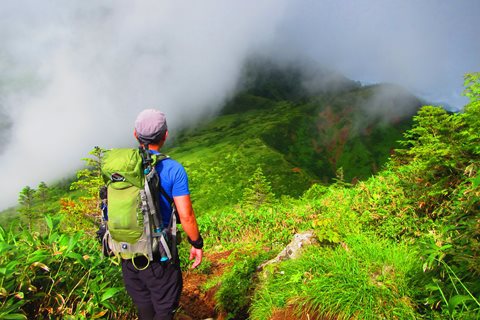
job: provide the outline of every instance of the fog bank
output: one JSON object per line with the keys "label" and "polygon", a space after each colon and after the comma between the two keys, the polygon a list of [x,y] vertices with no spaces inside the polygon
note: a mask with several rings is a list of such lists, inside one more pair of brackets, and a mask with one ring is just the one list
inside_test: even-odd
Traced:
{"label": "fog bank", "polygon": [[82,164],[81,160],[94,146],[113,147],[133,145],[132,128],[136,113],[147,107],[156,107],[166,112],[171,129],[187,126],[206,114],[214,114],[225,100],[234,93],[243,63],[252,54],[261,53],[277,59],[309,59],[363,83],[395,82],[426,99],[443,102],[459,108],[466,101],[461,96],[464,72],[480,71],[480,41],[475,28],[480,11],[480,2],[473,0],[445,1],[424,0],[314,1],[300,0],[171,2],[165,1],[47,1],[22,0],[1,3],[0,8],[0,69],[0,170],[1,178],[0,210],[15,203],[19,192],[26,184],[35,187],[41,181],[51,182],[74,173]]}

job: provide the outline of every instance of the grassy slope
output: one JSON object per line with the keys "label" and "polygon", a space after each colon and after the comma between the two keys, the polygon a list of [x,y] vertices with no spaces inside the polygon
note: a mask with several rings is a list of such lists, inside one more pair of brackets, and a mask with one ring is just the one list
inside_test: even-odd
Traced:
{"label": "grassy slope", "polygon": [[257,166],[261,167],[265,175],[272,185],[273,191],[277,196],[284,195],[298,197],[315,182],[331,182],[336,176],[336,171],[341,167],[346,181],[367,178],[379,170],[388,158],[391,150],[396,147],[402,133],[410,124],[409,120],[380,124],[372,120],[361,119],[362,115],[361,104],[376,93],[375,88],[367,87],[331,94],[321,95],[298,102],[277,101],[246,93],[241,93],[226,106],[227,113],[207,121],[196,128],[181,132],[164,151],[185,165],[190,176],[193,198],[197,206],[204,210],[234,205],[240,200],[247,183]]}
{"label": "grassy slope", "polygon": [[[405,151],[389,164],[389,168],[372,177],[353,186],[338,183],[327,186],[316,185],[297,200],[291,199],[255,210],[238,209],[202,220],[211,228],[207,234],[216,240],[237,249],[233,259],[235,266],[223,276],[217,296],[220,308],[230,315],[248,312],[251,319],[280,319],[290,312],[291,318],[362,319],[478,319],[480,311],[478,278],[474,275],[478,270],[478,200],[480,182],[477,171],[468,171],[478,167],[478,101],[474,110],[473,103],[463,122],[462,115],[450,115],[431,107],[424,108],[421,123],[428,123],[415,132],[421,135],[411,158],[400,161]],[[310,247],[300,259],[277,264],[258,276],[254,276],[257,257],[274,256],[292,237],[295,232],[313,229],[321,244]],[[249,295],[253,296],[251,306],[237,302]],[[433,185],[423,179],[430,179],[434,182],[441,181],[450,178],[450,183]],[[461,151],[450,147],[460,145]],[[430,134],[436,139],[425,140]],[[463,237],[464,232],[474,237]]]}
{"label": "grassy slope", "polygon": [[[369,184],[352,189],[318,187],[309,193],[315,198],[306,197],[296,200],[315,182],[330,182],[339,167],[343,167],[346,179],[369,177],[383,165],[410,121],[375,126],[373,121],[364,127],[356,127],[355,122],[364,120],[358,106],[375,93],[375,87],[361,88],[296,103],[271,100],[249,94],[240,95],[229,112],[177,137],[167,153],[184,164],[190,176],[194,204],[199,215],[199,222],[209,247],[218,250],[234,248],[234,267],[223,276],[221,289],[217,293],[219,308],[231,316],[249,313],[253,319],[265,319],[271,316],[273,311],[290,305],[298,311],[300,305],[309,305],[316,313],[333,314],[341,318],[355,317],[373,319],[379,315],[385,317],[416,317],[413,298],[420,288],[412,283],[411,275],[421,272],[415,251],[361,232],[363,210],[372,210],[370,204],[362,195],[362,188],[375,188]],[[284,276],[274,276],[256,284],[251,281],[255,265],[278,252],[296,232],[313,229],[320,240],[327,245],[311,249],[308,254],[319,257],[315,260],[308,258],[279,267]],[[237,206],[249,179],[257,166],[262,168],[276,195],[288,196],[272,206],[251,210]],[[346,270],[336,278],[325,278],[325,274],[335,274],[341,270]],[[247,312],[249,300],[244,298],[253,292],[253,303]],[[344,281],[344,287],[335,288],[335,281]],[[375,253],[382,247],[389,247],[385,254]],[[322,287],[323,295],[314,294]],[[238,110],[248,104],[245,112]]]}
{"label": "grassy slope", "polygon": [[205,210],[212,208],[219,208],[236,204],[241,198],[243,191],[256,168],[260,166],[272,184],[273,190],[277,195],[284,195],[299,196],[316,180],[315,176],[303,170],[293,170],[296,166],[285,159],[284,155],[267,144],[262,138],[263,132],[287,125],[293,116],[300,111],[289,103],[281,103],[271,102],[269,111],[255,110],[241,114],[225,115],[210,122],[201,128],[186,132],[174,142],[178,147],[167,149],[167,153],[184,164],[190,176],[193,199],[197,206]]}

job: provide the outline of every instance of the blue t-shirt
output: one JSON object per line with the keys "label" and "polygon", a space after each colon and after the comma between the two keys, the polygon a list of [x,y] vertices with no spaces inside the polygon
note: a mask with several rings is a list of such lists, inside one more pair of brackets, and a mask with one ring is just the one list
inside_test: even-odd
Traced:
{"label": "blue t-shirt", "polygon": [[[173,200],[173,197],[188,195],[190,194],[188,183],[188,176],[183,166],[178,162],[170,158],[166,158],[156,164],[156,170],[160,178],[160,184],[170,198]],[[172,210],[171,206],[168,200],[159,192],[159,201],[164,227],[167,227],[171,216]],[[158,152],[150,150],[151,154],[157,154]]]}

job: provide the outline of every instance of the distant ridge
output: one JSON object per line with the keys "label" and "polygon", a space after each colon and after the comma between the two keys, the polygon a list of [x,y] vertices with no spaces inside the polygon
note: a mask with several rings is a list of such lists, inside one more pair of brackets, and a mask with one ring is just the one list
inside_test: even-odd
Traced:
{"label": "distant ridge", "polygon": [[[192,194],[196,203],[203,208],[231,206],[240,202],[244,188],[249,187],[249,179],[259,166],[276,195],[300,196],[314,183],[330,183],[337,179],[353,183],[370,177],[381,170],[403,136],[403,132],[411,126],[412,116],[421,105],[420,100],[401,87],[389,84],[382,84],[365,86],[337,74],[311,72],[305,77],[301,67],[266,62],[250,64],[244,71],[243,81],[236,94],[226,102],[218,116],[207,119],[197,125],[173,134],[165,152],[186,165],[187,172],[192,172]],[[211,197],[212,184],[215,186],[215,203],[207,202]],[[327,79],[334,79],[330,86]]]}
{"label": "distant ridge", "polygon": [[383,164],[398,145],[397,141],[402,138],[402,133],[410,127],[412,117],[422,105],[422,101],[402,87],[394,84],[379,84],[364,86],[337,73],[303,65],[288,64],[284,65],[263,59],[249,61],[245,68],[242,82],[244,86],[235,97],[226,103],[222,111],[222,115],[259,110],[266,111],[280,101],[291,103],[298,113],[291,115],[287,124],[271,128],[262,134],[262,138],[270,146],[284,154],[287,160],[314,173],[320,181],[328,182],[337,175],[337,171],[342,167],[344,178],[349,181],[367,178],[379,170]]}

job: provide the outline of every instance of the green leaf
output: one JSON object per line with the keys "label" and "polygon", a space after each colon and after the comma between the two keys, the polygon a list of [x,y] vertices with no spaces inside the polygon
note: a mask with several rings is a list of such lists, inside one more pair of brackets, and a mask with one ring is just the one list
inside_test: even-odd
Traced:
{"label": "green leaf", "polygon": [[478,176],[474,178],[473,181],[473,185],[475,188],[479,186],[480,184],[480,176]]}
{"label": "green leaf", "polygon": [[51,257],[51,253],[46,250],[42,249],[35,252],[29,256],[26,262],[29,264],[37,262],[48,262],[48,261]]}
{"label": "green leaf", "polygon": [[50,231],[53,231],[53,222],[51,216],[47,215],[46,214],[45,219],[46,223]]}
{"label": "green leaf", "polygon": [[23,320],[28,318],[25,315],[17,313],[13,314],[5,315],[1,315],[1,319],[10,320],[15,320],[19,319]]}
{"label": "green leaf", "polygon": [[102,305],[105,307],[109,310],[114,311],[118,310],[118,307],[114,305],[108,300],[101,302],[101,306]]}
{"label": "green leaf", "polygon": [[425,286],[425,290],[432,291],[438,291],[439,289],[440,288],[436,285],[432,284],[428,284]]}
{"label": "green leaf", "polygon": [[11,245],[10,245],[4,242],[0,242],[0,253],[7,252],[7,253],[15,246]]}
{"label": "green leaf", "polygon": [[448,302],[448,306],[450,314],[452,314],[455,308],[460,304],[462,304],[467,301],[471,300],[473,299],[469,296],[463,295],[456,295],[452,297],[451,297]]}
{"label": "green leaf", "polygon": [[74,259],[81,263],[83,263],[84,260],[82,255],[79,254],[75,252],[70,252],[66,253],[66,255],[69,259],[70,258]]}
{"label": "green leaf", "polygon": [[117,287],[115,288],[110,288],[105,291],[102,296],[101,299],[102,302],[109,299],[115,295],[115,294],[124,289],[121,287]]}

